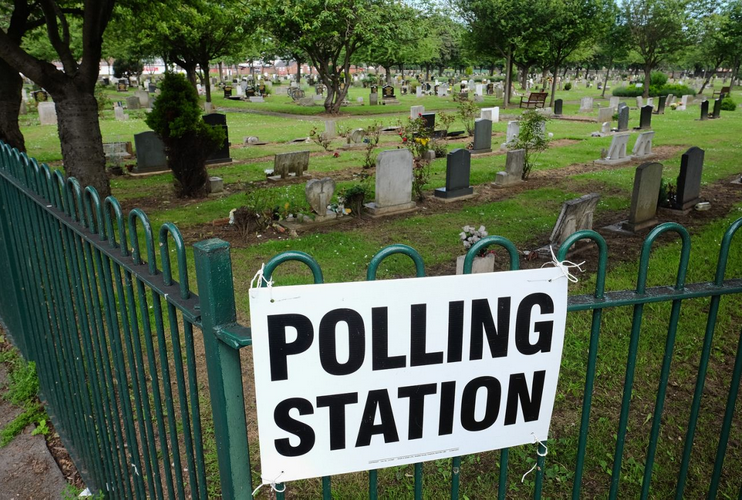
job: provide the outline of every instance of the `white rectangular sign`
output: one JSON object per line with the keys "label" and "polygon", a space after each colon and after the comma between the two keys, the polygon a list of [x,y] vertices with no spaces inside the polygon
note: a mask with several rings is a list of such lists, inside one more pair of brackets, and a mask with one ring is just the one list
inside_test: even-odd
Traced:
{"label": "white rectangular sign", "polygon": [[250,303],[260,447],[263,483],[270,483],[388,467],[491,450],[547,439],[559,374],[567,307],[567,280],[557,268],[454,276],[250,289]]}

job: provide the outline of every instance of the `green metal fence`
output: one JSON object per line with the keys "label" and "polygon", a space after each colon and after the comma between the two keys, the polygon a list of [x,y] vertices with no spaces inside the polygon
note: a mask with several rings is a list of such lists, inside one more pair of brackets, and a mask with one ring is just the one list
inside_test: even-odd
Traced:
{"label": "green metal fence", "polygon": [[[56,427],[88,486],[117,498],[200,498],[222,494],[223,498],[250,499],[258,473],[252,468],[246,428],[255,416],[246,412],[243,362],[239,350],[251,345],[250,330],[237,322],[229,245],[217,239],[194,244],[193,253],[199,296],[190,291],[185,243],[174,225],[165,223],[156,236],[145,214],[135,208],[125,217],[114,197],[101,201],[96,193],[0,143],[0,268],[7,270],[6,286],[0,287],[0,318],[26,358],[36,361],[44,400]],[[690,252],[690,237],[686,229],[675,223],[662,224],[649,233],[642,248],[636,289],[606,293],[607,246],[598,232],[582,231],[569,238],[558,251],[560,261],[578,240],[590,240],[599,248],[595,293],[569,297],[569,311],[592,314],[575,460],[570,466],[571,498],[585,497],[583,485],[604,311],[631,309],[630,333],[615,447],[608,463],[609,498],[621,498],[621,478],[645,307],[669,302],[670,315],[655,399],[648,432],[648,445],[642,463],[641,498],[654,497],[651,487],[653,476],[682,304],[691,299],[707,299],[706,324],[696,377],[674,491],[661,495],[684,499],[688,477],[693,477],[695,440],[722,296],[742,293],[742,279],[724,279],[733,237],[742,225],[741,218],[728,227],[721,240],[715,280],[707,283],[685,284]],[[719,441],[695,445],[716,450],[710,475],[704,479],[708,498],[742,498],[742,481],[722,483],[730,438],[742,419],[734,412],[742,374],[742,330],[734,352],[729,384],[724,390],[725,407],[719,419]],[[650,251],[658,238],[672,232],[682,241],[675,285],[647,287]],[[481,497],[502,499],[525,494],[509,490],[519,472],[509,469],[511,449],[499,451],[497,485],[493,484]],[[423,259],[412,247],[394,244],[380,251],[370,262],[366,279],[375,280],[380,264],[393,254],[412,258],[418,277],[425,275]],[[320,265],[310,256],[300,252],[286,252],[268,261],[264,272],[268,280],[283,263],[297,261],[309,267],[315,283],[324,282]],[[463,271],[470,273],[474,256],[483,248],[499,245],[509,254],[511,270],[521,267],[514,244],[501,237],[486,237],[469,250]],[[549,457],[538,456],[531,497],[542,498]],[[462,458],[450,459],[450,498],[460,498]],[[422,463],[413,466],[413,498],[427,498]],[[377,471],[368,471],[368,498],[385,497]],[[321,481],[322,498],[334,497],[330,477]],[[276,498],[288,495],[279,484]],[[207,457],[216,454],[213,467]]]}

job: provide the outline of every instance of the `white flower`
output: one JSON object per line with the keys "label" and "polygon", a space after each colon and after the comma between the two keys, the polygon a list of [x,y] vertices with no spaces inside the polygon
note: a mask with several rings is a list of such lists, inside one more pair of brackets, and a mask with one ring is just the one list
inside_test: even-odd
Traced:
{"label": "white flower", "polygon": [[485,226],[481,225],[480,226],[478,230],[478,232],[483,233],[487,232],[486,231],[486,230]]}
{"label": "white flower", "polygon": [[468,241],[464,241],[463,244],[465,249],[469,249],[471,246],[471,245]]}

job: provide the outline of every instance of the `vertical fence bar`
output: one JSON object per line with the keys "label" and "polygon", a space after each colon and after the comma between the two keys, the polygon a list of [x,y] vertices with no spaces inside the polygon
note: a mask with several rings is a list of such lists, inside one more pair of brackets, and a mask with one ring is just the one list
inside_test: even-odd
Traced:
{"label": "vertical fence bar", "polygon": [[200,302],[206,359],[222,492],[222,497],[238,500],[251,498],[252,486],[242,380],[242,371],[239,352],[216,338],[220,325],[236,324],[236,315],[229,244],[223,241],[212,239],[194,244],[194,256]]}

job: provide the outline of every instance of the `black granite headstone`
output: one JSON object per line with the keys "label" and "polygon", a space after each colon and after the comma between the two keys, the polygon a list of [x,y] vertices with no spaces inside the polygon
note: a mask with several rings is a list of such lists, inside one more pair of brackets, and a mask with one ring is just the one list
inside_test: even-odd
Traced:
{"label": "black granite headstone", "polygon": [[709,105],[709,101],[703,101],[700,106],[701,111],[700,118],[701,121],[707,120],[709,118],[708,113]]}
{"label": "black granite headstone", "polygon": [[655,111],[654,110],[654,114],[664,114],[665,106],[666,106],[667,96],[660,96],[658,99],[658,105]]}
{"label": "black granite headstone", "polygon": [[384,99],[393,99],[395,98],[394,87],[390,85],[385,85],[382,90],[382,94]]}
{"label": "black granite headstone", "polygon": [[[488,83],[486,87],[487,93],[487,95],[494,95],[494,83]],[[556,115],[556,112],[555,113]]]}
{"label": "black granite headstone", "polygon": [[224,97],[224,98],[228,98],[232,96],[232,87],[228,85],[223,87]]}
{"label": "black granite headstone", "polygon": [[563,100],[561,99],[556,99],[554,103],[554,114],[560,117],[563,113]]}
{"label": "black granite headstone", "polygon": [[207,158],[206,163],[207,164],[231,162],[229,150],[230,142],[229,144],[228,128],[226,119],[226,115],[218,113],[212,113],[202,116],[205,123],[212,127],[221,127],[224,131],[225,139],[220,148],[219,148]]}
{"label": "black granite headstone", "polygon": [[447,154],[446,184],[446,188],[439,188],[435,190],[435,196],[441,198],[450,199],[473,194],[473,189],[470,185],[471,153],[465,149],[456,149]]}
{"label": "black granite headstone", "polygon": [[721,98],[714,100],[714,106],[712,116],[713,119],[717,119],[720,118],[722,100]]}
{"label": "black granite headstone", "polygon": [[422,113],[421,116],[425,128],[430,131],[432,132],[435,128],[435,120],[436,114],[434,113]]}
{"label": "black granite headstone", "polygon": [[701,181],[704,159],[704,150],[697,147],[693,147],[681,156],[681,162],[680,173],[677,179],[677,196],[674,208],[680,210],[686,210],[694,206],[699,200]]}
{"label": "black granite headstone", "polygon": [[646,130],[651,129],[651,123],[653,106],[645,105],[640,110],[640,122],[639,126],[634,129],[641,130]]}

